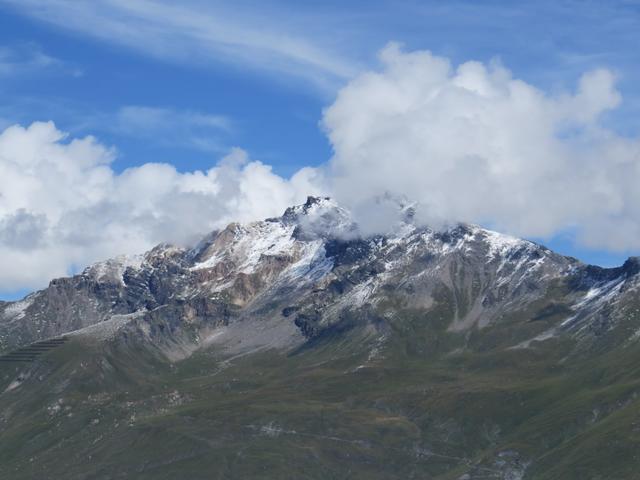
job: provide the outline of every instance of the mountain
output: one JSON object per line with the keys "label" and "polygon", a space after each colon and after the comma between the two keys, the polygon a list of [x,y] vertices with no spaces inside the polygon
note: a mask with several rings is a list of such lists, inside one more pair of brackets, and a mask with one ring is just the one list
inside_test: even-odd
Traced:
{"label": "mountain", "polygon": [[287,209],[281,217],[211,232],[193,249],[161,244],[140,257],[120,257],[90,266],[78,276],[53,280],[48,287],[17,302],[0,303],[0,406],[0,478],[135,479],[212,478],[513,479],[632,479],[640,469],[640,258],[631,258],[621,267],[607,269],[583,264],[539,245],[463,223],[439,230],[415,225],[411,206],[402,207],[403,218],[384,235],[362,237],[349,213],[330,199],[310,197],[305,204]]}

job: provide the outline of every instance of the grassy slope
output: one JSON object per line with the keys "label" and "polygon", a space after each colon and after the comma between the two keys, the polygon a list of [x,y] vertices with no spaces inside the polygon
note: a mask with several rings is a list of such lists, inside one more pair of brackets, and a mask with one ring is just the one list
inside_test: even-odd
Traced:
{"label": "grassy slope", "polygon": [[[337,333],[289,355],[267,351],[225,363],[208,351],[171,366],[160,360],[154,353],[122,345],[105,353],[73,342],[47,354],[21,387],[0,395],[0,478],[25,479],[38,478],[241,479],[360,479],[421,478],[456,479],[470,470],[480,478],[506,472],[498,452],[518,451],[517,463],[530,462],[525,479],[632,479],[640,469],[640,349],[633,343],[595,355],[566,357],[575,344],[568,340],[550,340],[530,349],[509,350],[502,345],[544,328],[530,323],[516,324],[504,319],[503,326],[469,334],[446,332],[451,312],[436,309],[430,315],[405,311],[387,324],[388,344],[363,368],[355,368],[366,362],[371,340],[354,330]],[[15,378],[14,366],[0,366],[0,392]]]}

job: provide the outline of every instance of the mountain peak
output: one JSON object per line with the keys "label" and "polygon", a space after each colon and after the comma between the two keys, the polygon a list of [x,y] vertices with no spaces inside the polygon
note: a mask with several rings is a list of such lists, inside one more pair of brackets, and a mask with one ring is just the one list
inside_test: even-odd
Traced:
{"label": "mountain peak", "polygon": [[634,276],[640,273],[640,256],[630,256],[624,263],[621,267],[626,276]]}
{"label": "mountain peak", "polygon": [[343,210],[337,203],[329,197],[324,197],[308,196],[304,204],[288,207],[281,218],[286,222],[296,222],[301,215],[311,215],[320,211],[339,210],[337,209]]}
{"label": "mountain peak", "polygon": [[[409,295],[403,300],[407,305],[434,302],[441,289],[457,289],[455,295],[463,295],[453,328],[459,330],[474,325],[479,321],[488,322],[509,302],[509,309],[544,295],[551,282],[569,282],[575,292],[587,290],[615,273],[630,277],[640,272],[640,260],[636,256],[610,273],[583,265],[532,242],[482,228],[476,225],[460,223],[438,230],[414,224],[412,205],[403,205],[399,212],[406,214],[384,234],[362,236],[350,213],[330,198],[309,196],[303,204],[287,208],[283,216],[244,224],[232,223],[222,230],[211,232],[194,248],[188,250],[163,244],[138,257],[119,257],[89,266],[79,278],[61,279],[47,295],[73,297],[78,289],[87,289],[85,295],[103,297],[102,304],[83,299],[79,307],[66,311],[74,326],[81,326],[111,314],[131,313],[140,308],[149,309],[164,305],[170,298],[195,298],[220,299],[239,308],[256,305],[275,294],[286,296],[300,289],[311,288],[317,297],[312,305],[332,305],[330,319],[318,314],[318,321],[325,326],[339,320],[342,310],[380,301],[389,291],[420,288],[422,297]],[[304,332],[315,332],[319,327],[306,320],[300,320]],[[33,331],[33,338],[40,338],[41,332]],[[82,318],[74,316],[76,312],[84,312]],[[295,303],[304,303],[302,297]]]}
{"label": "mountain peak", "polygon": [[341,237],[354,236],[357,228],[351,216],[350,212],[340,206],[331,197],[319,197],[309,196],[304,204],[287,208],[280,220],[284,225],[295,225],[293,236],[299,240],[312,240],[320,238]]}
{"label": "mountain peak", "polygon": [[313,206],[314,205],[318,205],[324,202],[330,202],[332,201],[330,197],[308,196],[306,201],[303,207],[307,209]]}

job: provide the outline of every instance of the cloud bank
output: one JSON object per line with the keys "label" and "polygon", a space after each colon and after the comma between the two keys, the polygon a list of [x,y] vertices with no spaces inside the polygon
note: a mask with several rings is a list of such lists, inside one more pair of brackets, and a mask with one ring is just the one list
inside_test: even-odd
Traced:
{"label": "cloud bank", "polygon": [[[640,139],[623,137],[606,127],[606,114],[622,103],[612,72],[602,69],[584,73],[573,92],[549,94],[515,77],[499,63],[468,62],[457,66],[426,51],[405,52],[392,43],[380,53],[380,69],[359,73],[344,87],[323,114],[322,124],[334,149],[334,156],[321,168],[303,168],[290,178],[279,177],[268,165],[249,159],[247,153],[237,148],[206,171],[179,172],[169,164],[149,163],[117,173],[110,165],[117,153],[92,137],[69,139],[50,122],[8,127],[0,136],[0,291],[42,287],[49,279],[116,254],[142,252],[160,242],[188,243],[232,221],[249,221],[276,215],[311,194],[329,194],[351,209],[367,234],[387,229],[397,211],[383,199],[405,198],[416,202],[418,221],[436,226],[458,221],[479,223],[513,234],[530,237],[549,237],[568,230],[576,233],[576,241],[591,247],[615,250],[640,249]],[[164,110],[135,109],[124,113],[129,122],[166,121]],[[226,128],[224,117],[196,117],[205,127]]]}
{"label": "cloud bank", "polygon": [[488,225],[520,236],[547,237],[568,229],[577,231],[577,241],[587,246],[618,250],[640,248],[640,140],[620,137],[606,127],[602,117],[621,103],[621,96],[615,87],[615,75],[604,69],[587,72],[580,79],[575,92],[550,95],[519,79],[498,63],[467,62],[455,67],[448,60],[425,51],[403,52],[397,44],[389,44],[380,54],[381,70],[361,73],[340,91],[336,100],[324,113],[323,123],[335,152],[328,169],[334,196],[357,212],[365,226],[373,220],[372,229],[389,221],[375,217],[372,208],[379,196],[384,193],[418,202],[418,214],[421,221],[437,225],[454,221],[466,221]]}
{"label": "cloud bank", "polygon": [[209,170],[181,173],[169,164],[149,163],[117,173],[110,167],[116,152],[91,137],[70,140],[51,123],[37,122],[28,127],[13,126],[0,133],[0,291],[42,287],[52,278],[65,275],[73,268],[82,268],[89,263],[123,253],[140,253],[160,242],[186,244],[196,241],[200,235],[234,221],[248,221],[281,214],[287,206],[303,201],[307,194],[317,192],[318,172],[305,167],[288,180],[273,173],[270,166],[249,159],[246,152],[236,148]]}

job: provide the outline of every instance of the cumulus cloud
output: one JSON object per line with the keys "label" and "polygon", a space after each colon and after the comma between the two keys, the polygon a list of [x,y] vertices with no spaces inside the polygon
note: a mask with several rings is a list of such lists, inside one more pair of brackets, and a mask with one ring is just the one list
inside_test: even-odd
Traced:
{"label": "cumulus cloud", "polygon": [[[321,168],[303,168],[289,179],[275,174],[269,166],[249,158],[245,151],[236,148],[206,171],[180,173],[171,164],[149,163],[116,173],[110,166],[117,152],[92,137],[70,139],[50,122],[8,127],[0,135],[0,292],[44,286],[50,278],[67,274],[70,269],[119,254],[141,252],[162,241],[190,245],[206,233],[234,221],[243,222],[278,215],[288,206],[303,201],[307,195],[330,194],[353,211],[365,234],[386,230],[397,214],[397,198],[416,202],[416,220],[438,227],[456,221],[475,222],[520,236],[549,237],[565,231],[577,232],[577,240],[588,246],[613,250],[640,249],[640,139],[622,137],[606,126],[606,115],[622,103],[614,74],[604,68],[584,73],[573,91],[550,94],[516,77],[500,63],[468,62],[455,66],[448,60],[425,51],[405,52],[392,43],[380,53],[381,68],[356,75],[338,94],[335,102],[324,111],[322,123],[334,148],[334,156]],[[133,107],[121,111],[120,124],[147,130],[151,142],[167,126],[170,112],[161,108]],[[217,130],[227,128],[225,118],[184,112],[192,126]]]}
{"label": "cumulus cloud", "polygon": [[289,205],[303,201],[306,195],[316,192],[320,173],[314,169],[304,168],[288,179],[276,175],[268,165],[249,159],[247,153],[237,148],[208,170],[181,173],[169,164],[149,163],[117,173],[110,166],[116,152],[91,137],[70,140],[51,123],[35,123],[28,127],[12,126],[0,133],[0,290],[43,287],[51,278],[68,274],[70,266],[82,267],[92,262],[120,254],[142,252],[160,242],[192,243],[205,233],[234,221],[248,221],[280,214]]}
{"label": "cumulus cloud", "polygon": [[584,73],[574,92],[551,95],[517,78],[497,61],[487,64],[471,61],[454,67],[449,60],[424,51],[405,52],[396,44],[389,44],[380,54],[381,69],[359,74],[340,91],[335,102],[324,111],[323,123],[335,151],[328,170],[336,198],[359,213],[360,223],[373,230],[388,223],[381,212],[393,210],[380,208],[380,198],[408,198],[418,203],[418,219],[436,226],[455,221],[469,221],[487,225],[522,236],[548,237],[567,229],[576,230],[578,241],[589,246],[618,250],[640,247],[640,140],[621,137],[604,126],[602,115],[620,105],[621,96],[615,87],[615,75],[604,69]]}

